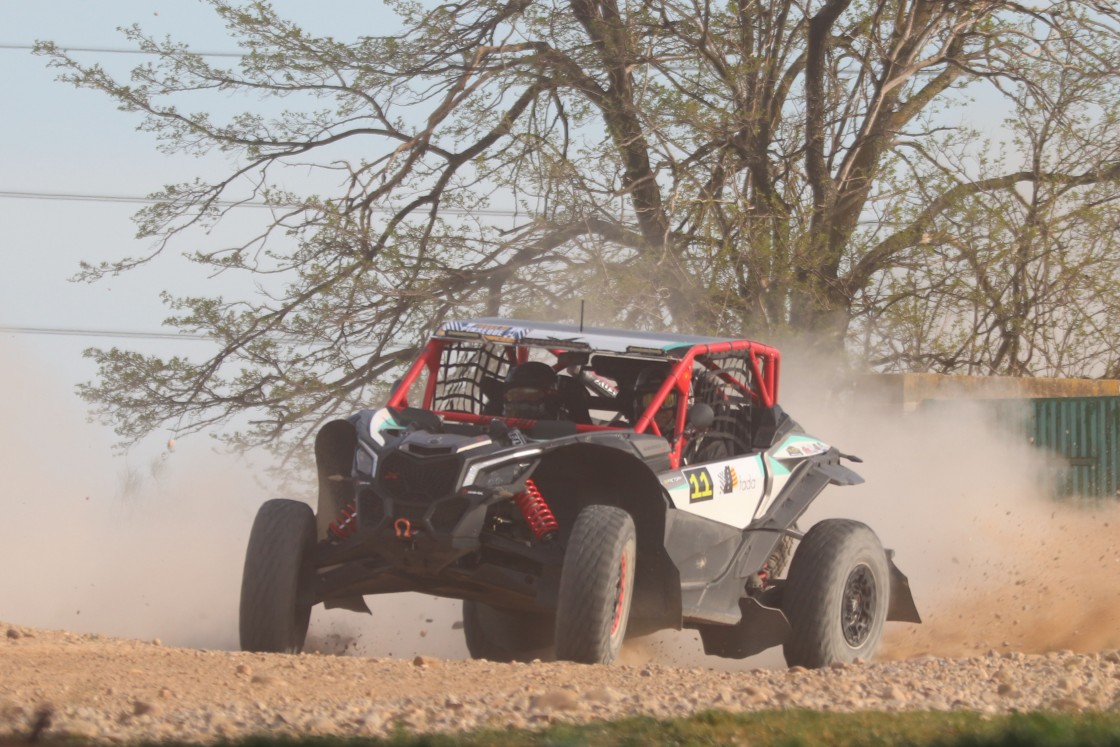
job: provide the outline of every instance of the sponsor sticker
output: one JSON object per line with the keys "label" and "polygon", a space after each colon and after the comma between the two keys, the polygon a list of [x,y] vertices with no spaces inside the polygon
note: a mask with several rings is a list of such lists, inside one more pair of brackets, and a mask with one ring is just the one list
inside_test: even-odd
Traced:
{"label": "sponsor sticker", "polygon": [[737,473],[733,466],[729,465],[724,467],[721,475],[720,484],[721,490],[723,494],[731,494],[739,485],[739,478]]}
{"label": "sponsor sticker", "polygon": [[824,453],[830,448],[827,445],[819,441],[799,441],[787,444],[781,451],[779,458],[795,458],[813,456]]}
{"label": "sponsor sticker", "polygon": [[678,473],[662,476],[660,479],[661,484],[667,489],[671,490],[685,483],[685,479],[684,475]]}
{"label": "sponsor sticker", "polygon": [[514,342],[525,335],[524,329],[503,325],[465,321],[448,321],[439,329],[438,334],[451,337],[460,337],[465,336],[478,337],[497,342]]}
{"label": "sponsor sticker", "polygon": [[756,489],[758,485],[757,477],[752,472],[750,462],[740,462],[738,471],[733,464],[725,465],[719,472],[719,487],[722,495],[729,495],[735,493],[748,493]]}
{"label": "sponsor sticker", "polygon": [[807,456],[815,455],[823,453],[827,451],[829,447],[823,443],[816,441],[802,445],[802,453]]}

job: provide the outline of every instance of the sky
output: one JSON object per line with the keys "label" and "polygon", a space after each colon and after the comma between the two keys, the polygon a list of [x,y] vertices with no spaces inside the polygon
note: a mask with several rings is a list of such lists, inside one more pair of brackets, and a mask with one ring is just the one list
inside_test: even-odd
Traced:
{"label": "sky", "polygon": [[[202,355],[210,344],[201,340],[156,338],[175,334],[160,325],[168,313],[159,296],[163,290],[180,294],[224,292],[231,279],[207,277],[200,269],[172,255],[141,269],[94,283],[74,282],[82,261],[97,263],[148,254],[151,243],[137,238],[132,216],[143,204],[111,198],[141,198],[167,185],[221,172],[227,165],[223,156],[168,156],[157,152],[155,137],[137,130],[142,117],[119,111],[109,97],[56,81],[57,73],[28,49],[37,41],[52,41],[86,64],[95,62],[122,78],[146,57],[111,51],[132,49],[119,29],[137,24],[156,37],[167,35],[201,52],[236,53],[237,48],[209,6],[196,0],[116,0],[111,3],[50,0],[39,3],[0,3],[0,101],[5,102],[0,123],[0,249],[0,337],[19,349],[30,367],[53,379],[57,395],[77,411],[85,408],[74,392],[77,383],[91,380],[97,371],[81,352],[88,347],[120,346],[160,355]],[[382,3],[365,0],[332,0],[314,5],[296,0],[278,0],[273,7],[311,32],[344,40],[388,28],[392,18]],[[262,211],[246,210],[225,222],[225,228],[250,221]],[[111,432],[90,425],[90,438],[113,440]],[[140,333],[131,337],[87,334],[100,331]],[[250,109],[251,103],[231,101],[231,108]],[[59,199],[59,195],[78,195],[84,199]],[[168,436],[156,434],[157,447]]]}
{"label": "sky", "polygon": [[[167,184],[214,171],[222,166],[221,157],[168,157],[156,152],[154,138],[136,130],[141,118],[118,111],[108,97],[54,81],[57,73],[24,47],[45,39],[67,48],[120,49],[129,47],[118,28],[136,23],[156,35],[169,34],[200,51],[236,52],[218,19],[206,5],[195,1],[90,3],[54,1],[37,3],[3,3],[0,10],[0,100],[6,102],[0,128],[0,220],[5,227],[2,249],[6,270],[0,274],[0,326],[99,329],[157,330],[163,314],[157,295],[170,277],[181,282],[180,268],[163,267],[91,286],[70,282],[82,260],[96,262],[143,254],[149,244],[135,239],[131,216],[141,205],[126,202],[26,199],[11,193],[65,194],[142,197]],[[315,5],[287,0],[273,4],[279,11],[317,33],[333,34],[341,39],[385,24],[386,12],[379,2],[336,0]],[[123,73],[144,59],[138,55],[95,51],[74,53],[81,61],[102,63],[109,71]],[[31,344],[55,356],[61,343],[35,339]],[[88,338],[64,344],[77,350],[91,342]]]}

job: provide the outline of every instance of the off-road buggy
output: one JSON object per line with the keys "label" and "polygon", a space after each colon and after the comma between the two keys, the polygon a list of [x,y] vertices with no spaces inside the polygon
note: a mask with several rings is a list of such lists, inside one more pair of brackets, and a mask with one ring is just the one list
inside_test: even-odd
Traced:
{"label": "off-road buggy", "polygon": [[[300,652],[313,604],[368,612],[364,595],[411,591],[463,600],[463,627],[471,656],[503,661],[546,657],[604,664],[617,658],[624,638],[666,629],[695,628],[708,654],[741,658],[781,644],[788,664],[817,667],[872,656],[887,620],[920,622],[907,582],[869,527],[851,520],[824,520],[802,534],[795,523],[825,486],[861,483],[837,449],[805,433],[778,405],[779,351],[751,341],[634,332],[502,319],[444,322],[381,408],[329,423],[318,432],[315,445],[319,484],[317,515],[307,503],[281,499],[265,502],[252,527],[244,570],[240,612],[240,643],[245,650]],[[508,417],[513,369],[532,360],[556,377],[551,419]]]}

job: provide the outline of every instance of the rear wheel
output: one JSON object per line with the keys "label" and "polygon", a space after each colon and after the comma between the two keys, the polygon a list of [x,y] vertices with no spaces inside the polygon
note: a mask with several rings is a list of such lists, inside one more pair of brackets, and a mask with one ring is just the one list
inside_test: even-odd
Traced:
{"label": "rear wheel", "polygon": [[251,531],[245,561],[241,592],[239,623],[241,648],[246,651],[296,653],[301,651],[306,637],[313,599],[314,566],[313,557],[316,539],[316,522],[312,509],[305,503],[284,499],[266,501],[259,509]]}
{"label": "rear wheel", "polygon": [[851,662],[858,658],[868,661],[874,653],[881,637],[889,603],[889,572],[885,553],[876,535],[864,524],[848,520],[826,520],[814,525],[806,534],[795,552],[784,591],[783,608],[793,630],[783,649],[788,666],[823,667],[836,662]]}
{"label": "rear wheel", "polygon": [[620,508],[592,504],[581,510],[574,524],[565,552],[560,581],[556,621],[556,654],[558,659],[586,663],[609,663],[615,660],[620,652],[625,635],[631,606],[634,576],[636,568],[636,533],[632,517]]}
{"label": "rear wheel", "polygon": [[527,612],[504,610],[472,600],[464,600],[463,605],[463,623],[467,646],[472,658],[499,662],[528,661],[542,656],[553,644],[553,624],[550,616],[543,616]]}

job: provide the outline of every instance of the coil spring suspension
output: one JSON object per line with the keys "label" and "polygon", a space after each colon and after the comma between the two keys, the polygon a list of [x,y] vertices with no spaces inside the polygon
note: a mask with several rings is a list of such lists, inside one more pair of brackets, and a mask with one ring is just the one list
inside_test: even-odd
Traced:
{"label": "coil spring suspension", "polygon": [[342,509],[337,519],[329,525],[328,533],[337,541],[341,541],[352,535],[357,529],[357,523],[356,506],[353,502]]}
{"label": "coil spring suspension", "polygon": [[550,540],[559,529],[559,525],[542,495],[533,480],[529,479],[525,481],[525,490],[514,496],[514,501],[537,540],[545,541]]}

